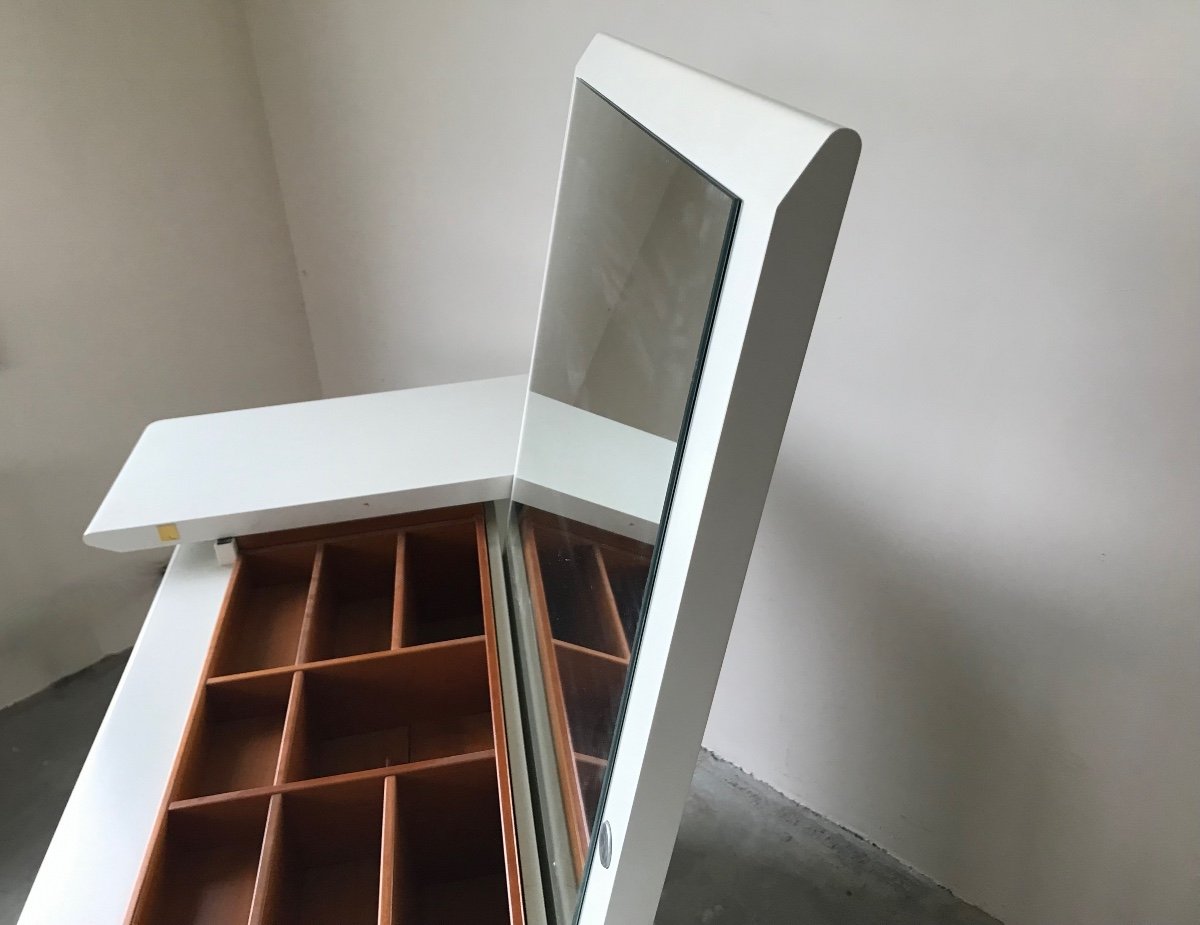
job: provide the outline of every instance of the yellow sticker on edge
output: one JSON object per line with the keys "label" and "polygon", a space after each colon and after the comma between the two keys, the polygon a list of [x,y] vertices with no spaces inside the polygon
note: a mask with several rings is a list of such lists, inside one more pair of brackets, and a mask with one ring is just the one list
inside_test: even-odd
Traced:
{"label": "yellow sticker on edge", "polygon": [[157,532],[160,541],[165,542],[178,541],[180,537],[177,525],[172,522],[167,524],[162,524],[157,526]]}

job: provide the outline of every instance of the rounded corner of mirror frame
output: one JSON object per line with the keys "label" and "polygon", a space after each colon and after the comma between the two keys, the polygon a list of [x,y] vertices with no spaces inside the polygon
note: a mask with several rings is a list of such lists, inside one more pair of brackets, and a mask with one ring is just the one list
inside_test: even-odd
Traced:
{"label": "rounded corner of mirror frame", "polygon": [[586,866],[576,921],[582,925],[651,921],[658,901],[761,515],[862,145],[857,133],[601,33],[596,35],[580,60],[574,76],[737,198],[738,211],[704,363],[689,414],[631,680],[602,804],[608,864],[596,864],[595,845]]}
{"label": "rounded corner of mirror frame", "polygon": [[[781,201],[827,142],[834,141],[839,155],[857,160],[862,146],[858,132],[604,33],[596,33],[578,61],[574,75],[736,197],[762,204]],[[706,113],[703,119],[696,118],[696,112]]]}

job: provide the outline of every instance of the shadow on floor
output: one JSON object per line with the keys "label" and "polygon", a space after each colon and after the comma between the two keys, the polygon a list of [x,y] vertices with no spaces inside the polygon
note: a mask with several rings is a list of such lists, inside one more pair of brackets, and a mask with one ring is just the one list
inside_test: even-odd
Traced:
{"label": "shadow on floor", "polygon": [[76,779],[126,663],[128,651],[108,657],[30,697],[0,711],[0,924],[15,923]]}
{"label": "shadow on floor", "polygon": [[894,858],[709,753],[701,753],[656,917],[656,925],[720,925],[782,925],[998,925],[996,920],[953,896],[950,892],[899,863]]}

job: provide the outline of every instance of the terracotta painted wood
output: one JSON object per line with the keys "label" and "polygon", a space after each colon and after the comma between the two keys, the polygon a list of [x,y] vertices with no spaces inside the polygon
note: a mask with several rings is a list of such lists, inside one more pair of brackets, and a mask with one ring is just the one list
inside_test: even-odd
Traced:
{"label": "terracotta painted wood", "polygon": [[307,727],[306,706],[303,694],[305,675],[303,671],[297,671],[290,675],[290,692],[278,759],[272,784],[279,785],[291,780],[299,780],[306,777],[303,761],[304,757],[301,744],[304,739]]}
{"label": "terracotta painted wood", "polygon": [[594,829],[596,812],[609,761],[584,754],[576,753],[574,757],[580,784],[579,794],[585,816],[590,829]]}
{"label": "terracotta painted wood", "polygon": [[457,521],[473,518],[480,510],[479,506],[472,504],[331,524],[246,535],[238,538],[238,545],[242,551],[319,541],[345,536],[361,536],[398,530],[411,525],[430,525],[445,521]]}
{"label": "terracotta painted wood", "polygon": [[391,628],[390,648],[394,650],[399,649],[402,644],[404,629],[406,590],[406,562],[407,558],[406,549],[406,535],[405,531],[400,531],[397,537],[395,556],[392,623]]}
{"label": "terracotta painted wood", "polygon": [[327,777],[288,782],[261,788],[176,801],[169,804],[169,811],[174,811],[257,797],[268,798],[276,794],[285,794],[362,780],[380,780],[388,776],[405,777],[439,772],[443,769],[465,764],[481,764],[491,767],[495,761],[494,749],[489,749],[482,751],[433,759],[397,766],[376,768]]}
{"label": "terracotta painted wood", "polygon": [[576,647],[568,647],[555,644],[555,656],[558,667],[558,676],[563,688],[563,700],[567,715],[572,751],[606,759],[611,748],[613,732],[628,670],[628,664],[599,653]]}
{"label": "terracotta painted wood", "polygon": [[263,925],[278,920],[282,910],[284,847],[283,842],[282,795],[276,794],[269,798],[265,832],[254,888],[248,925]]}
{"label": "terracotta painted wood", "polygon": [[248,921],[261,853],[269,798],[256,798],[200,807],[171,815],[164,828],[157,862],[144,884],[131,920],[138,925],[156,925],[167,922],[185,922],[209,925]]}
{"label": "terracotta painted wood", "polygon": [[637,553],[603,544],[596,544],[595,549],[606,595],[606,603],[617,620],[626,643],[626,657],[630,655],[635,643],[644,596],[649,577],[651,552],[648,546],[643,552]]}
{"label": "terracotta painted wood", "polygon": [[302,664],[315,660],[313,654],[316,643],[317,630],[316,625],[316,616],[321,607],[322,597],[328,593],[327,584],[321,580],[325,570],[325,544],[316,544],[313,568],[302,622],[296,662]]}
{"label": "terracotta painted wood", "polygon": [[596,611],[605,625],[605,635],[612,638],[616,655],[628,660],[630,656],[630,644],[625,631],[609,579],[607,568],[599,545],[591,545],[590,550],[592,561],[590,568],[596,570],[598,599]]}
{"label": "terracotta painted wood", "polygon": [[316,551],[310,544],[279,550],[262,550],[242,557],[238,580],[232,584],[235,593],[226,605],[232,616],[217,634],[217,657],[210,674],[219,675],[234,674],[265,668],[294,665],[297,661],[300,637],[306,610]]}
{"label": "terracotta painted wood", "polygon": [[311,636],[304,654],[304,661],[315,661],[390,650],[391,644],[395,588],[396,536],[391,533],[360,538],[351,538],[323,543],[319,582],[322,588],[315,598]]}
{"label": "terracotta painted wood", "polygon": [[450,765],[420,773],[396,775],[398,802],[397,877],[398,922],[419,925],[426,922],[485,923],[509,921],[523,924],[523,908],[513,903],[510,870],[512,841],[500,794],[505,785],[496,763],[473,762]]}
{"label": "terracotta painted wood", "polygon": [[235,683],[252,678],[279,675],[289,676],[298,669],[309,669],[358,662],[369,662],[399,654],[417,653],[425,650],[442,648],[471,642],[482,643],[485,637],[482,633],[478,635],[407,647],[402,650],[387,650],[312,662],[302,662],[296,665],[265,669],[233,675],[210,677],[205,684],[211,687]]}
{"label": "terracotta painted wood", "polygon": [[553,643],[555,651],[564,651],[602,660],[623,668],[628,669],[629,659],[621,657],[604,652],[590,649],[554,638]]}
{"label": "terracotta painted wood", "polygon": [[[475,507],[379,521],[363,535],[363,523],[274,535],[278,545],[248,537],[233,573],[127,923],[337,923],[422,921],[421,916],[469,915],[452,920],[524,922],[483,514]],[[447,832],[460,840],[451,855]]]}
{"label": "terracotta painted wood", "polygon": [[308,776],[320,777],[468,751],[478,751],[492,746],[492,731],[479,717],[489,714],[488,655],[484,642],[471,642],[414,652],[397,651],[386,658],[312,667],[305,670],[304,698],[307,722],[302,747]]}
{"label": "terracotta painted wood", "polygon": [[287,675],[251,677],[238,683],[214,688],[206,687],[199,708],[192,721],[195,732],[194,744],[177,773],[176,796],[182,798],[246,789],[273,783],[278,762],[288,705],[291,682]]}
{"label": "terracotta painted wood", "polygon": [[397,865],[398,813],[397,783],[394,775],[384,779],[384,789],[380,868],[379,874],[378,919],[379,925],[396,925],[396,889],[397,885],[396,870]]}
{"label": "terracotta painted wood", "polygon": [[480,556],[477,540],[480,518],[411,527],[405,530],[405,563],[404,614],[401,646],[412,646],[485,633],[484,591],[480,590],[481,582],[487,582],[486,558]]}

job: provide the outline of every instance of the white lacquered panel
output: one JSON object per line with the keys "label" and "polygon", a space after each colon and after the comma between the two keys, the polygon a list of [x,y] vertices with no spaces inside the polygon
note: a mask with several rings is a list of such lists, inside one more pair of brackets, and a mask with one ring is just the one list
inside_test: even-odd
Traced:
{"label": "white lacquered panel", "polygon": [[652,544],[655,539],[676,448],[675,442],[530,391],[526,408],[519,472],[513,484],[513,500],[577,521]]}
{"label": "white lacquered panel", "polygon": [[175,551],[114,696],[65,809],[17,925],[120,925],[123,921],[158,812],[232,570],[217,565],[209,543],[182,545]]}
{"label": "white lacquered panel", "polygon": [[741,200],[738,216],[660,545],[600,817],[612,836],[606,865],[594,857],[586,870],[578,919],[581,925],[627,925],[653,921],[773,470],[858,157],[859,139],[851,132],[605,36],[596,36],[575,71],[578,78]]}
{"label": "white lacquered panel", "polygon": [[[165,420],[148,426],[83,536],[89,546],[124,551],[509,498],[527,377],[516,376]],[[160,537],[159,525],[172,525],[177,536]]]}

